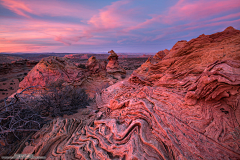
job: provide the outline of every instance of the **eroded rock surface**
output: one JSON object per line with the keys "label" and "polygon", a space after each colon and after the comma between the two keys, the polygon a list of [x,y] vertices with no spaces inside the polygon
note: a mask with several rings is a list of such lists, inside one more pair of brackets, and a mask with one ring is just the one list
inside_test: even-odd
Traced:
{"label": "eroded rock surface", "polygon": [[[134,72],[128,80],[121,81],[103,90],[97,95],[96,99],[99,110],[93,121],[89,121],[81,124],[65,138],[61,138],[63,133],[66,133],[74,123],[62,123],[67,120],[58,119],[52,122],[52,125],[44,127],[41,131],[37,132],[33,138],[36,142],[29,143],[25,148],[29,147],[32,148],[31,153],[39,153],[40,156],[45,156],[49,159],[151,159],[240,159],[240,123],[239,118],[240,102],[240,42],[240,31],[230,28],[224,31],[211,35],[201,36],[188,42],[182,41],[179,48],[174,47],[174,52],[170,53],[161,60],[157,61],[154,57],[154,64],[150,59]],[[54,143],[46,144],[48,152],[39,146],[44,146],[45,138]],[[53,126],[62,126],[61,129]],[[41,138],[36,135],[42,135]]]}
{"label": "eroded rock surface", "polygon": [[167,55],[168,55],[170,51],[166,49],[161,51],[160,51],[156,53],[153,57],[154,59],[161,60]]}
{"label": "eroded rock surface", "polygon": [[[44,58],[32,69],[19,85],[20,89],[17,91],[19,92],[26,88],[33,86],[39,91],[38,94],[46,94],[49,88],[56,88],[60,86],[65,86],[80,87],[85,89],[91,98],[93,98],[97,92],[125,78],[124,76],[126,73],[119,72],[115,70],[112,74],[108,74],[106,67],[106,61],[99,61],[93,56],[89,58],[86,64],[82,64],[77,66],[71,61],[65,57],[59,57],[49,56],[51,57]],[[118,68],[122,68],[119,66],[118,64]],[[31,92],[33,91],[28,91]]]}
{"label": "eroded rock surface", "polygon": [[63,83],[68,84],[77,85],[81,84],[84,78],[83,69],[79,68],[66,58],[58,57],[51,56],[51,57],[44,58],[33,68],[19,85],[19,87],[23,89],[32,86],[38,86],[42,88],[46,88],[48,85],[52,85],[52,83]]}
{"label": "eroded rock surface", "polygon": [[89,70],[93,72],[97,72],[106,71],[106,63],[108,62],[104,61],[99,62],[96,58],[97,57],[93,56],[89,58],[86,64],[86,66]]}
{"label": "eroded rock surface", "polygon": [[107,52],[111,54],[109,55],[108,59],[109,61],[106,67],[108,73],[119,73],[126,74],[126,71],[122,68],[119,66],[118,57],[118,56],[112,49],[111,51]]}

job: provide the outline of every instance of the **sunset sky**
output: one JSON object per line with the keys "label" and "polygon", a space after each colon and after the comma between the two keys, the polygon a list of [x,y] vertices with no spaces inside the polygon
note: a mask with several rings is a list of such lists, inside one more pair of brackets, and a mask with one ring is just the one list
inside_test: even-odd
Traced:
{"label": "sunset sky", "polygon": [[237,29],[240,29],[240,0],[121,0],[117,1],[111,0],[0,0],[0,52],[60,52],[78,53],[91,52],[106,52],[112,49],[117,52],[138,53],[155,53],[164,49],[170,49],[178,40],[189,40],[197,37],[202,34],[210,34],[222,31],[228,26],[232,26]]}

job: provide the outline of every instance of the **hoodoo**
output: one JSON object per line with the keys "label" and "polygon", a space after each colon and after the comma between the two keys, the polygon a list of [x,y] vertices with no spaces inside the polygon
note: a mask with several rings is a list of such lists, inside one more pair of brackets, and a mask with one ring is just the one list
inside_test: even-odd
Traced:
{"label": "hoodoo", "polygon": [[95,58],[97,57],[93,56],[89,58],[86,64],[87,69],[94,72],[99,72],[103,70],[106,70],[106,64],[105,62],[107,61],[101,62],[100,62]]}
{"label": "hoodoo", "polygon": [[117,73],[126,74],[126,71],[122,68],[119,66],[118,57],[118,56],[112,49],[111,51],[107,52],[111,54],[109,55],[108,59],[109,61],[106,67],[107,71],[107,72],[111,74],[112,73]]}

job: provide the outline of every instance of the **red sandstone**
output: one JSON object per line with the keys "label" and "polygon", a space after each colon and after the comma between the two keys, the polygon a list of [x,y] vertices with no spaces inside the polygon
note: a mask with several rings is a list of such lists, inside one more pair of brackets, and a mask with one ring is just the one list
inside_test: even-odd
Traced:
{"label": "red sandstone", "polygon": [[240,31],[230,27],[224,31],[210,35],[203,35],[188,42],[184,41],[178,42],[166,55],[162,56],[157,55],[150,59],[134,72],[128,80],[121,81],[111,86],[97,94],[96,99],[99,110],[99,114],[95,114],[95,121],[90,121],[80,122],[75,119],[56,119],[48,125],[44,127],[32,137],[36,141],[28,145],[23,151],[23,153],[33,153],[37,156],[46,156],[50,159],[149,159],[240,159],[240,88]]}

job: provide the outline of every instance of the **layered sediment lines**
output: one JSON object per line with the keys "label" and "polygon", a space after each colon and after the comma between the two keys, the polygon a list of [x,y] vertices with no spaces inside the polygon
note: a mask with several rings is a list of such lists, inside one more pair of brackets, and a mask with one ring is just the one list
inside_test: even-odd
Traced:
{"label": "layered sediment lines", "polygon": [[[92,120],[76,124],[77,120],[71,119],[57,119],[45,126],[32,137],[36,141],[30,143],[23,149],[22,153],[35,153],[35,156],[45,156],[49,159],[144,159],[152,160],[153,159],[240,159],[240,79],[240,32],[229,26],[225,31],[210,35],[203,35],[188,42],[184,41],[178,43],[163,57],[150,59],[134,72],[128,80],[121,81],[103,90],[96,96],[96,100],[99,111]],[[62,138],[65,133],[68,135]]]}

